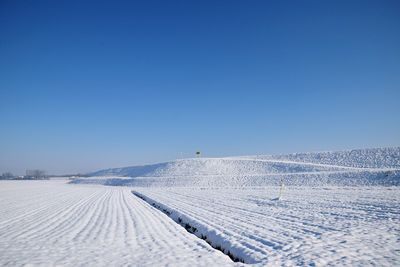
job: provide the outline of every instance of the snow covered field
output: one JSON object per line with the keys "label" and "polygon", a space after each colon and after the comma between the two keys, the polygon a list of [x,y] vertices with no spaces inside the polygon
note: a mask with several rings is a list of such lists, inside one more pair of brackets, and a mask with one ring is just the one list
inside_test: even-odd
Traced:
{"label": "snow covered field", "polygon": [[163,214],[136,197],[126,188],[83,185],[70,185],[63,181],[0,181],[0,266],[20,266],[30,264],[52,266],[56,265],[67,266],[164,266],[168,265],[175,266],[213,265],[228,266],[232,262],[227,256],[213,249],[203,241],[190,234]]}
{"label": "snow covered field", "polygon": [[[81,266],[85,265],[182,266],[222,266],[251,264],[261,266],[400,266],[400,147],[331,152],[303,153],[285,155],[187,159],[149,165],[101,170],[92,173],[93,177],[75,179],[69,184],[65,181],[0,181],[0,265],[16,265],[33,264]],[[278,200],[281,178],[285,184],[283,198]]]}
{"label": "snow covered field", "polygon": [[395,266],[400,264],[400,189],[396,187],[324,187],[320,188],[304,187],[290,187],[285,190],[283,199],[279,201],[275,198],[279,195],[279,187],[263,187],[265,188],[227,189],[171,188],[135,188],[136,194],[144,198],[147,202],[167,211],[174,220],[186,226],[199,237],[206,238],[215,247],[219,247],[248,263],[254,263],[261,266],[381,266]]}
{"label": "snow covered field", "polygon": [[[183,159],[164,163],[102,170],[92,173],[93,177],[75,180],[74,183],[92,183],[133,187],[134,194],[168,215],[177,223],[231,257],[234,260],[257,265],[277,265],[292,266],[303,265],[364,266],[368,265],[383,266],[400,265],[400,147],[388,148],[365,149],[331,152],[299,153],[284,155],[250,156],[214,158]],[[279,187],[282,178],[286,186],[283,200],[278,201]]]}

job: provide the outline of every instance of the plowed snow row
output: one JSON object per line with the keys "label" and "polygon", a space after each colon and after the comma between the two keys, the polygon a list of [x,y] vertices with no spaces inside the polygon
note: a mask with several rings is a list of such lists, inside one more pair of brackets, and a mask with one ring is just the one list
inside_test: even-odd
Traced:
{"label": "plowed snow row", "polygon": [[283,200],[276,200],[279,190],[276,186],[267,188],[237,189],[164,188],[135,188],[134,190],[145,197],[147,201],[168,210],[173,218],[183,220],[183,224],[187,223],[196,230],[196,235],[206,237],[215,246],[219,246],[247,262],[264,266],[268,264],[294,266],[323,266],[329,264],[335,266],[394,266],[400,263],[400,189],[396,187],[349,187],[345,188],[331,187],[323,188],[295,187],[287,188]]}
{"label": "plowed snow row", "polygon": [[81,266],[120,266],[124,265],[143,266],[154,266],[177,265],[181,266],[214,265],[226,266],[232,263],[227,256],[211,248],[203,241],[191,235],[165,215],[132,195],[130,190],[120,187],[116,187],[69,185],[59,181],[0,181],[0,265],[18,266],[28,264],[33,264]]}

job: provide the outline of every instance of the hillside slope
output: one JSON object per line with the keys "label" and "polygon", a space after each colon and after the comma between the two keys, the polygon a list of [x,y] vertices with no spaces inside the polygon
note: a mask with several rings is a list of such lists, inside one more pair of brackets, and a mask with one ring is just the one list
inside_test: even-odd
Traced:
{"label": "hillside slope", "polygon": [[[96,183],[119,185],[148,186],[221,186],[225,187],[275,185],[279,184],[281,179],[288,185],[400,185],[400,147],[389,148],[363,149],[334,152],[322,152],[302,153],[283,155],[254,156],[216,158],[204,158],[184,159],[162,163],[140,166],[108,169],[90,173],[94,178],[76,180],[75,182]],[[121,176],[127,177],[122,180]]]}
{"label": "hillside slope", "polygon": [[257,156],[254,158],[267,159],[289,160],[293,161],[326,164],[330,164],[350,167],[367,168],[400,168],[400,147],[393,147],[389,148],[360,149],[341,151],[314,152],[304,153],[296,153],[284,155],[262,156]]}

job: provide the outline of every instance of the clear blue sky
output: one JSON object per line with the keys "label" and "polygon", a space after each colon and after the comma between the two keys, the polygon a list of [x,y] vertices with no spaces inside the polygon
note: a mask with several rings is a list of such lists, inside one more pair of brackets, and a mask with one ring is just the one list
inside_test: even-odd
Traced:
{"label": "clear blue sky", "polygon": [[9,171],[22,174],[28,168],[42,168],[51,173],[83,172],[106,167],[126,166],[174,159],[180,155],[191,156],[199,149],[206,156],[216,156],[281,153],[400,145],[400,1],[140,1],[2,1],[0,5],[0,172]]}

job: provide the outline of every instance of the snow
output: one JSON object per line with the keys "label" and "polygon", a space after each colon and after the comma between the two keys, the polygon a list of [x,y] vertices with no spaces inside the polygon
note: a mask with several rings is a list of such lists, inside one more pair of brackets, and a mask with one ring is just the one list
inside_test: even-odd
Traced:
{"label": "snow", "polygon": [[[167,187],[173,186],[224,187],[240,187],[277,185],[283,176],[286,185],[311,186],[336,185],[358,186],[381,185],[387,186],[394,185],[400,185],[400,147],[390,148],[364,149],[334,152],[321,152],[268,156],[253,156],[239,157],[182,159],[169,162],[148,165],[102,170],[90,174],[95,177],[74,180],[75,183],[96,183],[110,185],[115,185]],[[116,176],[110,180],[104,179],[104,176]]]}
{"label": "snow", "polygon": [[172,221],[165,215],[131,194],[129,189],[121,187],[110,187],[86,185],[70,185],[63,181],[0,181],[0,266],[44,265],[51,266],[59,265],[66,266],[164,266],[169,265],[176,266],[211,265],[228,266],[233,263],[227,256],[212,248],[202,240],[188,233],[181,227]]}
{"label": "snow", "polygon": [[[219,249],[235,260],[261,266],[269,265],[298,266],[306,265],[361,266],[369,265],[386,266],[398,265],[400,258],[398,247],[400,247],[400,204],[400,147],[392,148],[363,149],[333,152],[319,152],[279,155],[184,159],[152,165],[103,170],[92,174],[97,175],[121,175],[129,177],[105,179],[96,176],[85,179],[77,179],[74,183],[99,183],[107,185],[131,186],[134,195],[165,213],[173,220],[201,239],[205,239],[213,247]],[[282,199],[278,199],[281,179],[285,183],[285,188]]]}
{"label": "snow", "polygon": [[279,186],[247,189],[153,188],[136,188],[134,193],[160,209],[168,212],[170,217],[183,225],[189,225],[194,234],[207,240],[215,247],[222,247],[226,254],[230,253],[247,263],[263,266],[269,265],[276,266],[319,266],[323,265],[342,266],[394,266],[400,264],[400,250],[400,189],[396,187],[327,187],[323,188],[303,187],[286,187],[282,200],[277,200],[279,193]]}
{"label": "snow", "polygon": [[[56,265],[79,266],[87,265],[184,266],[223,266],[251,264],[257,266],[395,266],[400,264],[400,147],[389,148],[363,149],[334,152],[319,152],[278,155],[183,159],[164,163],[102,170],[91,173],[92,177],[60,181],[0,181],[0,265]],[[283,197],[279,198],[281,180],[284,184]]]}
{"label": "snow", "polygon": [[255,158],[290,160],[301,162],[306,162],[328,164],[336,164],[342,166],[365,168],[393,168],[400,169],[400,147],[389,147],[387,148],[381,148],[359,149],[340,151],[315,152],[301,153],[296,153],[284,155],[262,156],[256,156]]}

